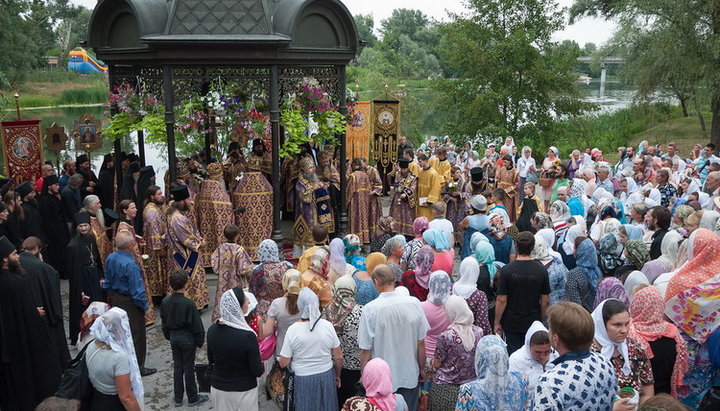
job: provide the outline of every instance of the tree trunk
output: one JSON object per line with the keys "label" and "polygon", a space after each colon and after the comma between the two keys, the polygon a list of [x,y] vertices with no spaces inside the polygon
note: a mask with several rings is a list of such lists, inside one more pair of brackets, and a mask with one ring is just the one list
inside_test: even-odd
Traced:
{"label": "tree trunk", "polygon": [[707,138],[707,131],[706,126],[700,105],[697,101],[695,98],[694,105],[700,124],[701,128],[701,133],[703,138]]}
{"label": "tree trunk", "polygon": [[720,95],[715,95],[711,103],[712,120],[710,140],[716,147],[720,147]]}
{"label": "tree trunk", "polygon": [[678,97],[682,109],[683,117],[687,117],[689,116],[687,108],[687,98],[678,96],[680,97]]}

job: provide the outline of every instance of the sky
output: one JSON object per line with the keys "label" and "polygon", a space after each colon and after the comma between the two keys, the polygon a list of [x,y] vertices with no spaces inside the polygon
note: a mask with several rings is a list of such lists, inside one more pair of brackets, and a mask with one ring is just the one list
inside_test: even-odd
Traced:
{"label": "sky", "polygon": [[[437,20],[447,20],[447,10],[454,12],[463,12],[463,0],[342,0],[353,15],[360,14],[372,14],[375,21],[375,26],[379,27],[380,21],[390,16],[393,10],[398,8],[419,9],[428,16]],[[555,33],[554,40],[574,40],[581,46],[588,42],[592,42],[599,46],[607,41],[615,29],[615,23],[597,19],[590,19],[586,18],[568,26],[563,30]],[[94,8],[97,0],[71,0],[74,4],[79,4],[89,8]],[[573,0],[557,0],[561,7],[568,7],[572,5]]]}

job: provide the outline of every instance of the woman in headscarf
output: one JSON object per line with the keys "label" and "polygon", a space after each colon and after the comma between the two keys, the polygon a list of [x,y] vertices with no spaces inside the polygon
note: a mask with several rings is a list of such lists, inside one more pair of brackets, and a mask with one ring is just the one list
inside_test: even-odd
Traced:
{"label": "woman in headscarf", "polygon": [[642,345],[633,338],[628,336],[631,319],[626,306],[617,299],[609,299],[600,303],[591,314],[595,328],[594,340],[590,348],[592,352],[598,353],[613,364],[615,372],[618,388],[630,387],[639,393],[639,404],[642,405],[646,400],[654,395],[654,381],[650,361]]}
{"label": "woman in headscarf", "polygon": [[658,290],[653,287],[644,287],[636,292],[630,307],[630,313],[632,320],[629,336],[640,343],[650,359],[654,382],[655,393],[667,393],[678,399],[678,391],[683,385],[683,376],[688,370],[688,357],[687,344],[674,324],[664,320],[665,305],[662,297]]}
{"label": "woman in headscarf", "polygon": [[351,276],[346,275],[339,278],[333,285],[333,294],[332,301],[323,312],[323,318],[327,319],[334,327],[340,342],[340,346],[343,356],[343,363],[340,376],[341,384],[337,390],[338,400],[338,407],[342,406],[348,398],[355,394],[355,384],[360,378],[360,363],[358,341],[357,336],[360,318],[362,313],[362,306],[355,303],[355,291],[356,285]]}
{"label": "woman in headscarf", "polygon": [[479,272],[478,279],[476,283],[477,289],[485,293],[488,303],[488,313],[490,325],[494,321],[497,283],[495,279],[498,268],[495,262],[495,253],[493,248],[488,241],[481,241],[476,244],[474,257],[479,267]]}
{"label": "woman in headscarf", "polygon": [[289,328],[280,353],[279,362],[280,367],[285,368],[291,364],[294,375],[292,391],[293,404],[296,411],[309,410],[333,411],[337,409],[337,392],[336,387],[341,385],[340,379],[343,362],[343,356],[335,329],[329,321],[321,318],[319,301],[317,296],[308,288],[303,288],[300,292],[298,300],[298,307],[301,319]]}
{"label": "woman in headscarf", "polygon": [[432,271],[436,271],[441,270],[452,275],[454,263],[454,251],[449,243],[446,234],[440,231],[433,229],[428,229],[423,234],[423,238],[426,243],[433,248],[435,255]]}
{"label": "woman in headscarf", "polygon": [[643,266],[641,270],[646,276],[650,284],[654,282],[656,278],[663,274],[674,270],[677,261],[679,244],[683,239],[680,233],[674,230],[667,232],[661,243],[661,256],[654,260],[649,261]]}
{"label": "woman in headscarf", "polygon": [[525,334],[525,342],[523,346],[512,354],[509,359],[509,370],[525,376],[528,381],[528,392],[533,393],[540,377],[545,371],[554,367],[553,361],[558,357],[558,353],[552,349],[548,331],[540,321],[534,321]]}
{"label": "woman in headscarf", "polygon": [[702,217],[699,224],[699,228],[704,228],[709,230],[715,232],[716,224],[720,218],[720,214],[716,211],[712,210],[703,210]]}
{"label": "woman in headscarf", "polygon": [[549,305],[553,305],[565,299],[565,289],[568,270],[563,264],[560,254],[554,251],[548,246],[547,241],[551,239],[554,240],[554,235],[551,229],[544,229],[535,234],[535,245],[531,257],[537,261],[545,267],[548,273],[548,277],[550,286]]}
{"label": "woman in headscarf", "polygon": [[462,297],[468,304],[475,319],[473,324],[481,328],[484,334],[488,335],[492,333],[488,315],[488,300],[486,294],[478,289],[477,285],[479,277],[479,268],[478,261],[473,257],[467,257],[460,263],[459,274],[459,278],[452,287],[452,294]]}
{"label": "woman in headscarf", "polygon": [[346,262],[345,255],[345,242],[340,238],[334,238],[329,245],[329,251],[330,255],[329,260],[329,264],[328,281],[332,284],[340,277],[344,275],[352,275],[357,269],[352,265]]}
{"label": "woman in headscarf", "polygon": [[586,194],[585,194],[587,185],[585,181],[579,178],[575,178],[572,182],[570,189],[569,195],[569,199],[567,203],[571,215],[579,215],[585,217],[587,214],[585,208],[585,204],[583,200]]}
{"label": "woman in headscarf", "polygon": [[635,270],[629,273],[624,279],[624,286],[625,294],[630,302],[631,300],[632,302],[636,287],[642,285],[649,285],[649,282],[646,276],[640,271]]}
{"label": "woman in headscarf", "polygon": [[482,195],[476,195],[471,198],[469,203],[471,213],[458,225],[458,229],[463,230],[463,240],[461,250],[461,258],[465,258],[474,252],[474,247],[472,244],[472,240],[476,233],[481,236],[489,235],[490,224],[488,216],[485,214],[487,209],[487,199]]}
{"label": "woman in headscarf", "polygon": [[473,314],[465,299],[453,294],[445,301],[444,309],[451,324],[448,329],[438,335],[435,353],[431,366],[436,370],[435,379],[429,394],[429,410],[436,410],[440,411],[453,409],[457,401],[460,385],[472,381],[475,376],[474,364],[475,350],[478,342],[484,334],[481,328],[473,324]]}
{"label": "woman in headscarf", "polygon": [[622,282],[617,278],[613,276],[605,277],[598,285],[593,308],[594,309],[604,300],[612,298],[620,301],[627,306],[629,306],[630,302]]}
{"label": "woman in headscarf", "polygon": [[584,158],[579,150],[573,150],[571,154],[571,158],[567,164],[568,171],[568,175],[570,179],[574,179],[577,171],[581,170],[584,164]]}
{"label": "woman in headscarf", "polygon": [[317,248],[311,255],[309,261],[309,269],[303,273],[301,277],[303,287],[309,287],[319,297],[320,301],[321,307],[327,306],[331,300],[331,290],[327,278],[329,254],[325,248]]}
{"label": "woman in headscarf", "polygon": [[575,254],[575,243],[577,238],[585,236],[583,228],[581,224],[575,224],[569,228],[562,242],[558,247],[559,252],[562,257],[563,263],[570,271],[576,267]]}
{"label": "woman in headscarf", "polygon": [[365,263],[367,270],[358,270],[352,276],[356,283],[356,294],[355,299],[357,304],[361,305],[365,305],[379,296],[371,276],[374,269],[381,264],[385,264],[387,260],[383,254],[379,252],[368,254]]}
{"label": "woman in headscarf", "polygon": [[80,332],[78,336],[76,348],[78,351],[83,349],[87,344],[93,340],[93,338],[90,334],[90,329],[96,319],[112,308],[109,304],[99,301],[94,301],[89,304],[87,309],[83,313],[80,320]]}
{"label": "woman in headscarf", "polygon": [[568,272],[565,293],[566,300],[580,304],[590,312],[593,308],[597,286],[602,277],[601,273],[598,267],[598,261],[596,251],[594,245],[590,239],[586,238],[580,242],[575,251],[576,267]]}
{"label": "woman in headscarf", "polygon": [[532,219],[534,215],[538,210],[537,204],[534,199],[530,198],[524,198],[521,204],[521,210],[517,220],[515,224],[519,231],[529,231],[534,234],[536,231],[532,224]]}
{"label": "woman in headscarf", "polygon": [[690,288],[699,284],[711,278],[715,275],[720,272],[720,237],[711,231],[703,228],[699,228],[692,233],[688,240],[687,252],[689,257],[687,263],[680,267],[670,281],[664,298],[666,302],[671,298]]}
{"label": "woman in headscarf", "polygon": [[626,244],[624,252],[625,257],[627,257],[629,265],[633,266],[633,269],[638,271],[650,260],[650,256],[646,245],[643,241],[637,240],[629,240]]}
{"label": "woman in headscarf", "polygon": [[267,336],[272,334],[276,334],[276,355],[278,355],[282,347],[287,329],[298,320],[300,314],[297,305],[298,296],[302,285],[300,272],[294,269],[289,269],[284,273],[281,284],[285,294],[281,297],[274,299],[269,307],[266,320],[263,327],[263,335]]}
{"label": "woman in headscarf", "polygon": [[413,223],[413,231],[415,235],[414,239],[413,239],[407,243],[401,260],[401,264],[405,264],[408,270],[411,270],[415,268],[415,257],[422,246],[426,244],[423,238],[423,234],[429,227],[429,223],[427,217],[417,217]]}
{"label": "woman in headscarf", "polygon": [[401,285],[407,288],[411,296],[418,298],[421,302],[426,300],[429,292],[428,283],[432,271],[431,269],[434,262],[434,253],[431,247],[425,244],[420,250],[415,258],[416,264],[413,270],[409,270],[404,273],[401,281]]}
{"label": "woman in headscarf", "polygon": [[208,329],[207,338],[207,350],[208,362],[212,366],[211,389],[210,395],[215,409],[237,409],[258,410],[258,399],[257,378],[263,374],[264,370],[260,357],[256,333],[248,324],[245,317],[249,312],[250,299],[241,287],[235,287],[223,293],[220,302],[220,320]]}
{"label": "woman in headscarf", "polygon": [[400,260],[402,256],[406,242],[404,235],[399,234],[388,239],[382,247],[381,252],[386,256],[387,260],[386,264],[395,271],[396,285],[400,284],[404,270],[401,265]]}
{"label": "woman in headscarf", "polygon": [[402,395],[393,393],[392,384],[392,375],[388,364],[377,356],[366,363],[362,373],[361,382],[365,390],[365,397],[356,396],[348,399],[344,404],[342,408],[343,411],[407,411],[408,407]]}
{"label": "woman in headscarf", "polygon": [[606,234],[611,233],[619,237],[619,228],[621,225],[616,211],[614,205],[609,203],[605,204],[601,202],[601,211],[598,220],[593,225],[590,232],[590,237],[594,242],[598,243]]}
{"label": "woman in headscarf", "polygon": [[118,307],[114,307],[98,317],[90,328],[90,335],[95,339],[94,343],[89,345],[85,353],[88,375],[92,387],[90,411],[122,411],[126,410],[139,411],[144,403],[144,389],[132,339],[131,331],[127,314],[124,310]]}
{"label": "woman in headscarf", "polygon": [[[559,152],[556,147],[549,147],[546,157],[543,160],[539,177],[552,179],[550,183],[554,183],[555,173],[556,166],[560,164]],[[544,203],[544,207],[546,210],[551,202],[552,204],[551,198],[553,194],[553,184],[542,187],[537,194]]]}
{"label": "woman in headscarf", "polygon": [[565,234],[568,229],[567,221],[570,216],[570,210],[566,203],[561,200],[553,202],[550,208],[550,215],[552,219],[553,223],[553,228],[555,232],[555,236],[558,238]]}
{"label": "woman in headscarf", "polygon": [[622,258],[620,257],[621,249],[619,248],[617,238],[612,234],[607,234],[601,239],[598,252],[599,262],[599,266],[604,277],[614,276],[615,270],[622,265]]}
{"label": "woman in headscarf", "polygon": [[684,227],[686,219],[696,211],[688,205],[684,204],[677,207],[673,213],[672,222],[675,230],[679,232],[683,237],[688,235],[687,231]]}
{"label": "woman in headscarf", "polygon": [[361,244],[361,240],[357,235],[353,234],[349,234],[344,237],[343,241],[345,246],[346,262],[354,266],[358,270],[365,270],[365,258],[360,255]]}
{"label": "woman in headscarf", "polygon": [[[426,382],[432,382],[432,378],[433,370],[431,366],[431,361],[435,353],[437,337],[450,326],[450,322],[444,309],[445,302],[451,294],[451,280],[447,273],[440,271],[435,271],[430,275],[429,284],[429,293],[426,301],[422,302],[421,306],[430,327],[425,337],[426,367],[428,374],[426,378]],[[422,388],[427,392],[429,383]]]}
{"label": "woman in headscarf", "polygon": [[494,334],[481,338],[477,345],[475,353],[475,362],[476,380],[462,385],[460,389],[455,409],[460,411],[524,410],[528,397],[527,380],[519,373],[509,371],[509,360],[505,342],[499,337]]}
{"label": "woman in headscarf", "polygon": [[490,243],[493,247],[495,251],[495,261],[499,261],[506,264],[515,258],[515,254],[513,253],[514,243],[511,237],[509,236],[501,216],[496,214],[490,214],[489,218],[490,222],[490,235],[487,237]]}
{"label": "woman in headscarf", "polygon": [[630,240],[638,240],[643,241],[643,231],[640,227],[630,224],[624,224],[619,227],[619,241],[623,246]]}
{"label": "woman in headscarf", "polygon": [[270,305],[274,299],[282,297],[285,292],[282,287],[282,279],[286,271],[293,268],[292,264],[286,261],[281,261],[279,255],[279,249],[277,243],[269,238],[260,242],[257,252],[260,263],[251,272],[249,284],[249,291],[255,295],[258,300],[258,305],[256,309],[256,313],[259,318],[264,318]]}
{"label": "woman in headscarf", "polygon": [[638,196],[633,195],[638,191],[638,187],[634,179],[630,177],[624,177],[620,183],[621,189],[620,200],[623,206],[625,215],[631,215],[632,207],[639,201]]}
{"label": "woman in headscarf", "polygon": [[394,220],[392,216],[383,216],[378,219],[377,228],[372,234],[371,243],[371,252],[380,252],[383,245],[388,239],[395,235],[393,227]]}

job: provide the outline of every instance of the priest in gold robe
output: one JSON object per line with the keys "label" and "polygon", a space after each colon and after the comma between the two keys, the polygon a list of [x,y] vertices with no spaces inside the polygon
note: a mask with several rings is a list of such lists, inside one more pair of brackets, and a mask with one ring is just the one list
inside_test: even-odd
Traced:
{"label": "priest in gold robe", "polygon": [[254,150],[249,157],[246,166],[246,172],[242,173],[235,190],[232,195],[232,203],[235,214],[235,225],[239,228],[238,244],[243,247],[254,261],[258,261],[257,250],[260,242],[271,237],[272,233],[273,199],[273,188],[263,171],[262,158]]}
{"label": "priest in gold robe", "polygon": [[188,273],[189,280],[186,286],[185,296],[193,300],[198,311],[209,305],[208,288],[204,268],[200,263],[198,254],[204,241],[199,232],[185,213],[189,210],[188,200],[190,196],[188,186],[177,184],[171,190],[174,202],[170,204],[170,211],[168,219],[168,251],[173,269],[182,269]]}
{"label": "priest in gold robe", "polygon": [[393,217],[394,221],[394,227],[397,233],[409,236],[414,236],[413,227],[413,223],[416,215],[415,211],[417,199],[417,176],[409,170],[410,161],[404,157],[398,161],[398,169],[395,175],[395,184],[391,189],[391,201],[389,215]]}
{"label": "priest in gold robe", "polygon": [[451,180],[451,165],[447,159],[447,149],[444,147],[439,147],[435,152],[435,157],[430,160],[430,164],[440,176],[442,180],[441,183],[442,184]]}
{"label": "priest in gold robe", "polygon": [[369,219],[369,228],[371,235],[377,229],[378,221],[383,215],[382,206],[380,200],[383,190],[383,183],[379,171],[374,167],[369,165],[365,158],[361,158],[363,166],[363,168],[366,172],[372,185],[369,198],[369,211],[368,215]]}
{"label": "priest in gold robe", "polygon": [[196,199],[196,205],[197,219],[200,233],[205,240],[205,244],[201,249],[201,265],[204,267],[210,267],[210,256],[223,241],[223,230],[226,224],[234,221],[234,216],[233,209],[230,197],[226,190],[223,178],[223,169],[220,163],[212,163],[207,166],[208,174],[208,178],[204,179],[201,185],[199,194]]}
{"label": "priest in gold robe", "polygon": [[164,208],[165,198],[161,189],[157,186],[150,186],[147,191],[145,200],[146,204],[143,211],[145,251],[149,258],[144,267],[147,274],[148,282],[147,294],[156,300],[160,300],[166,296],[170,291],[168,266],[167,261],[167,222]]}
{"label": "priest in gold robe", "polygon": [[416,217],[424,216],[431,221],[434,217],[431,207],[433,203],[441,200],[440,194],[442,185],[442,177],[430,165],[427,155],[423,154],[418,157],[418,162],[421,168],[418,176],[417,189],[417,196],[418,200],[416,210]]}
{"label": "priest in gold robe", "polygon": [[512,222],[514,222],[517,216],[518,198],[518,173],[517,168],[513,165],[511,156],[506,154],[502,158],[502,164],[496,167],[496,181],[497,187],[503,190],[507,195],[502,204],[505,208]]}

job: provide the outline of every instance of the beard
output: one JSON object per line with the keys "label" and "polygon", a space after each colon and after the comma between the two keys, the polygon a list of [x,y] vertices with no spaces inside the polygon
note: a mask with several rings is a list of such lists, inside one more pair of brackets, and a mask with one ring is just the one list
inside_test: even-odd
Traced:
{"label": "beard", "polygon": [[102,209],[98,209],[94,214],[94,216],[98,221],[101,225],[103,227],[105,227],[105,222],[104,215]]}
{"label": "beard", "polygon": [[9,258],[8,263],[8,270],[16,274],[23,274],[24,271],[19,261],[20,260],[10,260]]}
{"label": "beard", "polygon": [[318,176],[317,173],[303,173],[304,177],[309,181],[312,183],[319,183],[320,181]]}
{"label": "beard", "polygon": [[181,202],[183,203],[177,203],[175,204],[178,210],[182,212],[186,212],[189,211],[190,207],[189,206],[186,202]]}

